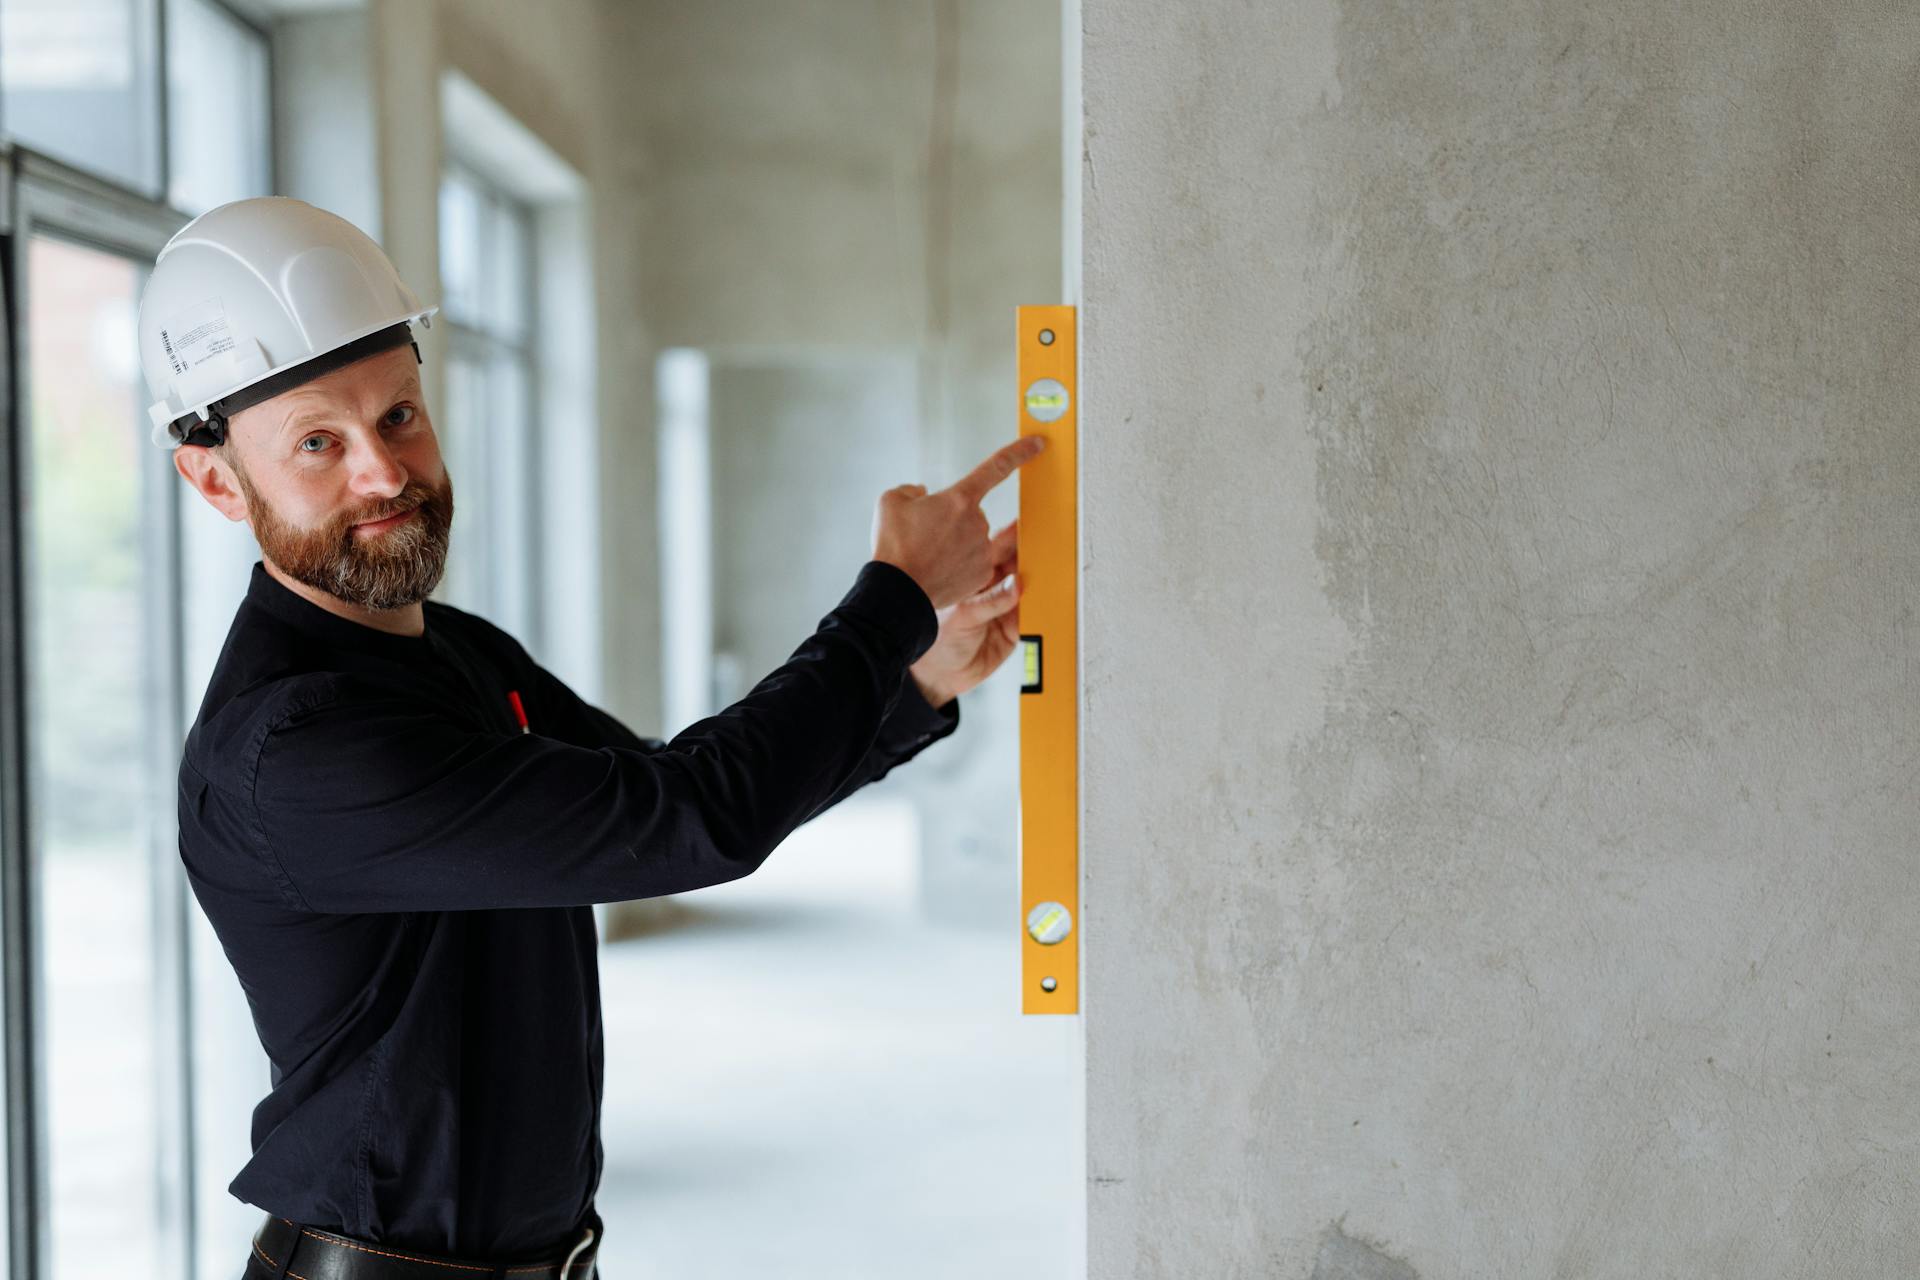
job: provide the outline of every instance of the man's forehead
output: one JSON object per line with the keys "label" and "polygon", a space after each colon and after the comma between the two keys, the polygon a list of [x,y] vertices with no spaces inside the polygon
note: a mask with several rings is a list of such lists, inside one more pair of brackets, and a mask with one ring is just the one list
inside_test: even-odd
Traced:
{"label": "man's forehead", "polygon": [[370,359],[290,389],[255,407],[281,431],[311,420],[361,416],[363,411],[384,411],[387,401],[407,395],[418,395],[422,387],[410,347],[398,349],[408,360],[394,369],[362,368],[390,362]]}

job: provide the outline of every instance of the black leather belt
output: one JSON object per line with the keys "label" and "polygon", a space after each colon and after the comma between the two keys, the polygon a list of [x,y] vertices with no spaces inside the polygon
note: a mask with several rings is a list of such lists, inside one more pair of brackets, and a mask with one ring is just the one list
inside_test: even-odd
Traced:
{"label": "black leather belt", "polygon": [[253,1239],[247,1275],[302,1280],[582,1280],[592,1280],[602,1224],[596,1213],[569,1250],[549,1259],[500,1263],[440,1256],[399,1249],[292,1222],[276,1215],[269,1215]]}

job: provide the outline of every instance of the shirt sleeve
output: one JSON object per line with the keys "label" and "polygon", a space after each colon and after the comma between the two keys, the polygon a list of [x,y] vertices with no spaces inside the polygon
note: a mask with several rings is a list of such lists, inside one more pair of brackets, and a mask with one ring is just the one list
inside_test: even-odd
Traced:
{"label": "shirt sleeve", "polygon": [[934,708],[927,702],[910,676],[904,676],[894,707],[882,725],[872,748],[840,788],[808,816],[813,817],[838,803],[860,788],[883,778],[895,767],[910,760],[931,744],[956,732],[960,717],[959,698],[949,699],[941,708]]}
{"label": "shirt sleeve", "polygon": [[934,640],[938,618],[918,583],[895,566],[868,561],[845,597],[785,662],[733,705],[684,729],[669,742],[640,738],[593,708],[610,743],[594,747],[557,737],[481,727],[424,700],[341,677],[286,708],[263,735],[253,771],[252,799],[263,847],[300,910],[329,913],[570,906],[683,892],[751,873],[796,826],[931,741],[928,709],[905,671]]}
{"label": "shirt sleeve", "polygon": [[[902,673],[900,689],[868,752],[832,795],[808,816],[809,821],[867,784],[876,782],[935,742],[956,732],[960,719],[960,702],[954,697],[937,709],[928,703],[909,674]],[[540,732],[586,746],[610,746],[650,752],[665,749],[666,741],[637,734],[616,717],[580,697],[567,684],[538,663],[502,631],[519,655],[526,671],[528,715]]]}

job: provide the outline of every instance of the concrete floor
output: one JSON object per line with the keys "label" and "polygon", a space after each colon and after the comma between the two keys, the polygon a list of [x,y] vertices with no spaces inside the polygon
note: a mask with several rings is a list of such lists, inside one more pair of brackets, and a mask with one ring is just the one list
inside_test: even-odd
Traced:
{"label": "concrete floor", "polygon": [[607,1163],[597,1203],[608,1229],[601,1273],[613,1280],[695,1280],[763,1275],[798,1280],[909,1276],[922,1280],[1020,1275],[1046,1280],[1072,1273],[1078,1215],[1078,1019],[1020,1016],[1016,936],[922,925],[913,910],[918,839],[911,807],[883,794],[857,796],[794,835],[755,876],[675,900],[676,914],[652,933],[602,948],[607,1071],[603,1133]]}

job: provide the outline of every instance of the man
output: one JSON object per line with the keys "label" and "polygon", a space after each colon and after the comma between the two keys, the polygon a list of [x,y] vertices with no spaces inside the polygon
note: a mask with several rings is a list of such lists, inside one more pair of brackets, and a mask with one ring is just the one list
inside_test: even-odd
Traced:
{"label": "man", "polygon": [[248,1276],[365,1277],[508,1273],[521,1280],[590,1276],[602,1224],[592,1205],[601,1172],[602,1040],[592,904],[689,890],[750,874],[794,828],[957,728],[959,695],[999,667],[1016,643],[1014,570],[1014,526],[990,537],[979,499],[1041,448],[1036,437],[1014,442],[945,492],[905,485],[880,496],[871,559],[812,636],[739,702],[667,742],[639,737],[539,666],[513,638],[479,618],[428,598],[443,571],[454,498],[421,390],[410,324],[432,319],[374,243],[342,220],[296,200],[259,199],[222,206],[189,223],[163,250],[141,301],[140,331],[157,441],[173,446],[176,469],[222,515],[249,523],[262,551],[183,750],[179,794],[180,851],[192,886],[242,984],[271,1067],[272,1090],[253,1112],[253,1155],[229,1190],[268,1213],[248,1259]]}

